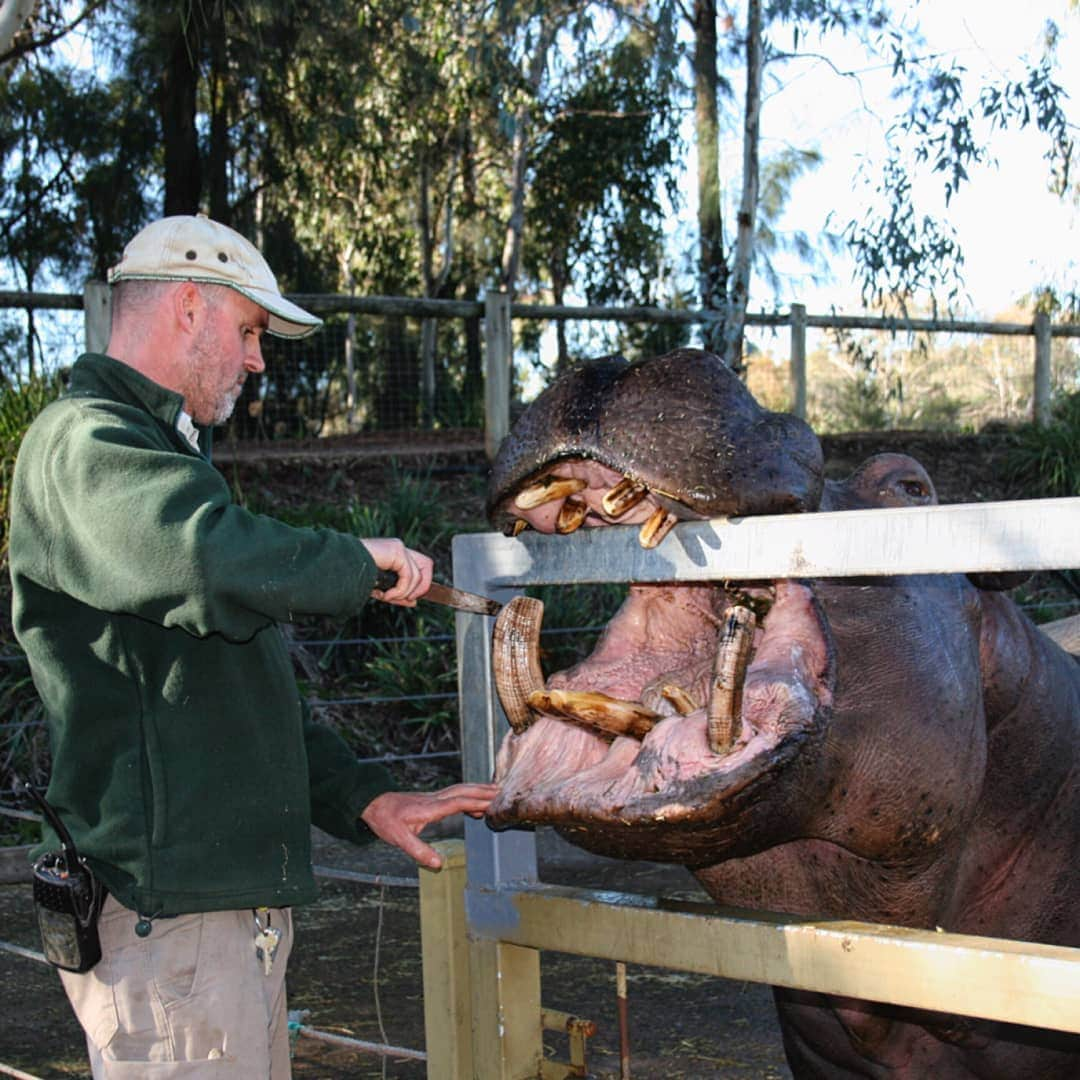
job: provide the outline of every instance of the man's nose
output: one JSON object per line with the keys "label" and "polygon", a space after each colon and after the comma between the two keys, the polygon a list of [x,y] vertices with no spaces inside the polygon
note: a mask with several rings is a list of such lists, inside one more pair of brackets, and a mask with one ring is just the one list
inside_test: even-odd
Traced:
{"label": "man's nose", "polygon": [[259,373],[265,370],[265,363],[262,356],[261,347],[261,343],[256,339],[249,347],[246,353],[244,366],[247,371],[251,373]]}

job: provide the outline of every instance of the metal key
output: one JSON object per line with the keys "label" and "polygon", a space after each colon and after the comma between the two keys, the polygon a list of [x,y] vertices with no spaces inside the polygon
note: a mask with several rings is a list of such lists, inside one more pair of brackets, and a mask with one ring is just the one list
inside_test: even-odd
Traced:
{"label": "metal key", "polygon": [[256,956],[262,962],[265,976],[270,976],[282,935],[282,929],[269,925],[269,912],[267,912],[267,926],[263,926],[256,911],[255,915],[256,933],[254,941]]}

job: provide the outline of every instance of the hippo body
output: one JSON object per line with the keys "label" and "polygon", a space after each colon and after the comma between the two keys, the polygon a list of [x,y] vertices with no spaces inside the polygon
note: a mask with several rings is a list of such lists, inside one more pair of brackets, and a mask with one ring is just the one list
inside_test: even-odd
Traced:
{"label": "hippo body", "polygon": [[[497,770],[500,792],[487,817],[494,828],[551,824],[573,843],[600,854],[685,864],[719,904],[1080,947],[1080,667],[1077,659],[1042,634],[1004,594],[979,587],[962,574],[761,583],[633,586],[590,658],[550,679],[500,748]],[[636,365],[614,367],[589,385],[609,387],[590,403],[588,432],[567,438],[571,380],[537,402],[510,435],[493,470],[488,512],[502,525],[516,518],[544,531],[643,522],[652,514],[769,513],[933,504],[937,496],[922,466],[904,455],[878,455],[842,483],[824,481],[812,434],[795,418],[764,414],[736,378],[711,354],[685,350]],[[796,1077],[1066,1078],[1080,1076],[1080,1037],[777,988],[775,994],[788,1059]],[[676,412],[687,394],[709,405],[694,454],[656,455],[660,440],[639,434],[615,451],[607,428],[626,423],[613,386],[636,368],[653,369],[651,412]],[[729,714],[715,700],[726,612],[755,603],[763,613],[739,684],[733,734],[717,751],[713,724]],[[571,704],[553,708],[551,690],[596,694],[649,711],[653,725],[643,736],[589,728]],[[685,485],[678,478],[681,460],[705,461],[712,453],[724,464],[756,458],[745,476],[724,467],[713,490],[696,463]],[[553,477],[574,479],[575,491],[537,505],[519,493],[538,490]],[[639,501],[614,516],[603,496],[619,483],[629,484]],[[564,499],[580,502],[583,512],[564,518]],[[780,437],[741,445],[763,429]]]}

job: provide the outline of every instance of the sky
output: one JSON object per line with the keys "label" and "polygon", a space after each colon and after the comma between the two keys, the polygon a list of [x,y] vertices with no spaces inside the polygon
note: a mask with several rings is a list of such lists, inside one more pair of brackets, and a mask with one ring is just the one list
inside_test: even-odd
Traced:
{"label": "sky", "polygon": [[[939,177],[917,185],[918,209],[944,214],[956,231],[965,256],[965,283],[971,299],[961,314],[988,318],[1007,309],[1036,283],[1047,280],[1075,287],[1079,233],[1075,200],[1062,201],[1047,191],[1046,141],[1034,131],[996,134],[991,145],[996,163],[980,167],[946,210]],[[783,89],[768,95],[763,110],[763,151],[785,139],[796,145],[817,147],[825,157],[822,166],[798,181],[783,226],[816,236],[831,208],[839,224],[861,216],[868,195],[856,178],[861,157],[884,160],[884,130],[892,113],[889,72],[868,70],[866,57],[854,47],[832,67],[820,60],[804,60]],[[1080,12],[1067,13],[1067,0],[1035,0],[1003,7],[980,0],[926,0],[910,9],[923,30],[929,51],[953,58],[967,69],[976,87],[986,78],[1021,75],[1024,57],[1040,58],[1046,19],[1052,19],[1061,30],[1057,79],[1070,94],[1065,108],[1080,125]],[[852,311],[863,308],[847,259],[834,257],[832,281],[817,287],[800,276],[786,283],[780,305],[799,299],[813,312],[829,310]],[[758,280],[752,291],[751,309],[773,307],[774,294]],[[837,74],[835,66],[859,71],[858,80]],[[793,261],[785,264],[793,273],[799,268]]]}
{"label": "sky", "polygon": [[[930,177],[916,187],[919,211],[943,215],[956,231],[965,256],[965,285],[970,299],[957,314],[988,318],[1005,311],[1037,283],[1051,281],[1066,288],[1075,288],[1080,230],[1075,200],[1060,200],[1047,191],[1046,140],[1033,131],[996,133],[991,144],[997,163],[980,167],[946,209],[939,178]],[[818,149],[824,157],[821,167],[797,180],[782,228],[818,237],[831,210],[837,232],[848,220],[861,218],[872,194],[857,178],[860,160],[879,163],[885,159],[885,129],[894,112],[891,72],[873,63],[853,41],[840,53],[836,36],[827,47],[830,61],[808,58],[786,68],[781,89],[767,87],[762,119],[763,155],[785,144]],[[1060,27],[1057,78],[1070,94],[1066,109],[1080,126],[1080,10],[1068,13],[1068,0],[1034,0],[1004,7],[981,0],[923,0],[919,3],[896,0],[895,9],[920,25],[929,51],[966,66],[976,87],[986,78],[1020,77],[1024,59],[1042,56],[1045,24],[1049,18]],[[852,281],[852,261],[841,255],[830,255],[830,274],[823,284],[810,281],[805,266],[793,257],[776,260],[784,275],[779,296],[757,276],[752,282],[750,309],[773,309],[799,300],[812,312],[863,310],[858,288]],[[697,248],[693,141],[689,117],[686,131],[688,204],[669,224],[674,248],[692,257]],[[736,199],[741,165],[741,130],[730,130],[721,169]],[[777,47],[790,47],[789,41],[775,40]]]}

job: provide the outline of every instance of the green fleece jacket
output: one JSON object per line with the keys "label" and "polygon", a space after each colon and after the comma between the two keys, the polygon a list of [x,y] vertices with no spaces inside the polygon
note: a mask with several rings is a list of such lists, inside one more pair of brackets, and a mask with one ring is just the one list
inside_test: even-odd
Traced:
{"label": "green fleece jacket", "polygon": [[10,564],[14,626],[48,716],[54,765],[47,795],[109,890],[127,907],[152,915],[308,902],[317,894],[310,863],[310,824],[356,842],[371,836],[356,817],[373,797],[394,786],[384,769],[360,765],[340,737],[305,717],[279,623],[304,615],[349,616],[362,608],[374,584],[375,564],[358,538],[330,530],[292,527],[234,505],[223,477],[177,428],[183,399],[108,356],[86,354],[74,365],[67,393],[35,419],[20,449],[11,491]]}

